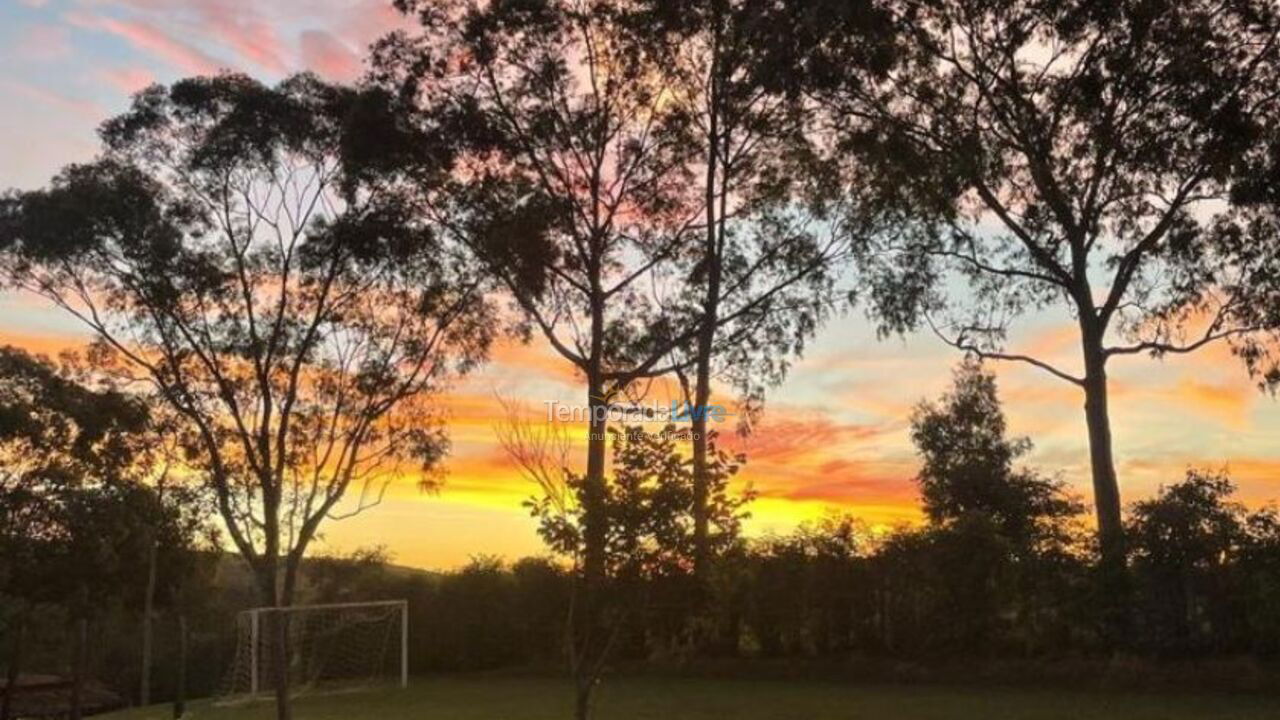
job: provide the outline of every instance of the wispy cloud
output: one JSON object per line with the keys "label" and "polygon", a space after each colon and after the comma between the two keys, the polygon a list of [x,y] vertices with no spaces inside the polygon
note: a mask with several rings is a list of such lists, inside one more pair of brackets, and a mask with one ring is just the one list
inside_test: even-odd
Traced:
{"label": "wispy cloud", "polygon": [[128,21],[100,15],[73,12],[66,15],[68,22],[83,29],[107,32],[123,39],[136,49],[151,55],[182,71],[194,74],[211,74],[227,67],[227,63],[218,60],[196,47],[175,38],[170,34],[147,22],[132,20]]}
{"label": "wispy cloud", "polygon": [[338,80],[352,80],[360,74],[361,62],[356,53],[331,34],[321,30],[309,30],[303,32],[300,37],[301,60],[305,67],[327,78]]}
{"label": "wispy cloud", "polygon": [[349,0],[337,3],[318,0],[280,0],[269,3],[252,3],[241,0],[119,0],[105,4],[81,0],[79,9],[67,14],[66,19],[78,27],[101,30],[120,36],[136,48],[148,52],[182,72],[204,74],[225,68],[263,72],[276,76],[307,69],[336,80],[352,80],[360,74],[362,56],[366,47],[388,31],[408,25],[410,21],[395,10],[389,0]]}

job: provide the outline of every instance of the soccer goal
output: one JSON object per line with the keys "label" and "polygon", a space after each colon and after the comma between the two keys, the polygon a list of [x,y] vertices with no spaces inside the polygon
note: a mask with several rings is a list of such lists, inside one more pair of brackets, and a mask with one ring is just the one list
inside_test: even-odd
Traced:
{"label": "soccer goal", "polygon": [[408,602],[400,600],[283,607],[263,607],[243,611],[237,615],[237,649],[226,683],[225,696],[255,695],[274,688],[275,637],[281,622],[288,640],[286,660],[291,690],[300,693],[326,687],[340,687],[398,680],[401,687],[408,687]]}

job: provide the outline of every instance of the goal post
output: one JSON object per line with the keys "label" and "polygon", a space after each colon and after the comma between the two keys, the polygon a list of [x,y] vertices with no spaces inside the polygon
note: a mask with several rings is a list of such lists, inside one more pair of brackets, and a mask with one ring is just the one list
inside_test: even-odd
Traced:
{"label": "goal post", "polygon": [[403,688],[408,686],[408,604],[406,600],[390,600],[256,608],[241,611],[237,618],[237,644],[235,657],[228,674],[224,695],[255,695],[272,687],[276,661],[273,640],[282,622],[287,644],[284,660],[292,688],[302,692],[326,685],[396,681]]}

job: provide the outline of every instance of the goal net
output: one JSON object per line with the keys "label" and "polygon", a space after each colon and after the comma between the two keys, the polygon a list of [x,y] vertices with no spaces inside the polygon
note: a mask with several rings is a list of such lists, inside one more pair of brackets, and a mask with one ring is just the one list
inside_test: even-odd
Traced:
{"label": "goal net", "polygon": [[264,607],[243,611],[237,615],[237,649],[225,685],[224,696],[252,695],[273,690],[277,657],[275,641],[281,623],[287,640],[284,654],[291,691],[297,693],[324,687],[357,685],[398,680],[402,688],[407,685],[407,601],[381,601],[285,607]]}

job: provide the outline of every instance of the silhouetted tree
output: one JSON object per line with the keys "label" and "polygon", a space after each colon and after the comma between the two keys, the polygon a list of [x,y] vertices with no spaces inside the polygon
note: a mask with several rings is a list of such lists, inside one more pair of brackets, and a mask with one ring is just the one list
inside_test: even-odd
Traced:
{"label": "silhouetted tree", "polygon": [[761,654],[767,657],[794,655],[835,655],[850,652],[856,639],[856,596],[866,587],[863,562],[872,545],[867,529],[849,515],[829,515],[815,522],[802,523],[794,532],[784,535],[771,534],[750,543],[750,552],[742,559],[748,579],[745,621]]}
{"label": "silhouetted tree", "polygon": [[1240,593],[1240,620],[1237,637],[1246,637],[1241,647],[1261,657],[1273,657],[1280,652],[1280,513],[1274,505],[1254,512],[1246,520],[1246,541],[1240,556],[1240,572],[1243,576],[1242,584],[1233,589]]}
{"label": "silhouetted tree", "polygon": [[2,715],[9,713],[12,687],[21,669],[26,620],[33,607],[50,603],[63,607],[73,622],[73,686],[71,714],[79,714],[79,689],[85,678],[84,625],[113,600],[139,605],[149,572],[163,602],[192,570],[194,549],[207,525],[187,488],[174,488],[167,498],[155,485],[156,435],[147,406],[139,399],[112,389],[96,390],[81,384],[69,373],[13,347],[0,348],[0,551],[0,594],[18,599],[15,616],[5,623],[14,631]]}
{"label": "silhouetted tree", "polygon": [[[0,241],[16,283],[53,301],[95,331],[99,370],[147,381],[183,422],[181,437],[191,467],[210,488],[230,539],[253,570],[264,605],[291,604],[301,561],[324,519],[356,513],[378,502],[392,472],[417,461],[429,483],[448,445],[431,399],[457,374],[472,368],[485,354],[493,325],[467,262],[420,217],[395,174],[387,173],[371,139],[395,129],[384,95],[328,85],[309,75],[292,76],[274,88],[235,74],[151,87],[137,95],[130,111],[103,124],[106,155],[94,164],[69,166],[47,189],[9,196],[0,209]],[[275,663],[278,714],[289,716],[286,663]],[[285,628],[276,622],[276,652],[284,658]]]}
{"label": "silhouetted tree", "polygon": [[566,0],[473,4],[405,1],[398,6],[417,15],[424,30],[419,35],[395,34],[379,45],[374,62],[375,76],[431,119],[466,139],[469,148],[457,186],[426,201],[440,215],[461,219],[445,223],[474,251],[506,289],[530,334],[536,332],[583,377],[589,425],[583,492],[582,597],[575,614],[580,672],[576,672],[578,717],[586,717],[596,677],[588,668],[600,665],[608,649],[599,594],[606,581],[607,528],[605,464],[609,407],[645,381],[673,371],[672,351],[695,338],[698,327],[685,324],[670,300],[687,290],[675,271],[701,217],[687,163],[692,152],[689,115],[670,98],[671,83],[645,52],[645,40],[628,21],[637,7],[633,2],[583,3]]}
{"label": "silhouetted tree", "polygon": [[816,161],[801,111],[775,85],[764,49],[776,33],[773,4],[754,0],[693,0],[643,3],[634,18],[669,85],[667,98],[691,118],[689,174],[700,185],[695,204],[703,217],[698,230],[702,240],[682,254],[691,292],[678,300],[690,326],[698,327],[695,337],[676,353],[688,363],[678,371],[685,401],[690,406],[695,487],[695,575],[705,584],[711,560],[706,505],[709,431],[707,411],[714,379],[730,384],[741,398],[742,430],[748,430],[762,409],[765,389],[782,381],[791,359],[800,354],[822,320],[830,314],[835,280],[852,246],[866,240],[869,222],[853,212],[824,207],[824,202],[850,200],[828,188],[806,187],[807,167]]}
{"label": "silhouetted tree", "polygon": [[[1273,125],[1237,164],[1229,198],[1230,210],[1218,218],[1215,229],[1219,255],[1231,258],[1248,258],[1252,270],[1234,289],[1243,295],[1238,312],[1253,325],[1269,328],[1280,328],[1280,125]],[[1256,343],[1238,348],[1250,371],[1264,387],[1273,390],[1280,385],[1280,368],[1275,361],[1277,345],[1273,337],[1269,343]],[[1270,73],[1261,83],[1274,85],[1280,82],[1280,58],[1269,67]]]}
{"label": "silhouetted tree", "polygon": [[[687,591],[695,563],[696,545],[694,485],[692,463],[682,447],[690,435],[669,424],[660,432],[646,432],[640,425],[611,430],[613,450],[612,474],[606,481],[604,509],[608,522],[604,591],[610,595],[606,605],[615,616],[610,618],[607,645],[613,645],[628,623],[655,605],[652,595],[673,584]],[[586,549],[585,477],[571,471],[563,476],[563,486],[549,488],[526,503],[539,522],[539,533],[552,552],[581,564]],[[717,450],[712,437],[708,500],[710,527],[708,535],[713,553],[721,554],[738,544],[745,505],[755,497],[750,488],[737,495],[727,486],[746,458]],[[650,621],[647,631],[665,625],[664,638],[684,631],[683,622]],[[668,603],[658,613],[672,609]]]}
{"label": "silhouetted tree", "polygon": [[939,647],[980,651],[1018,636],[1024,648],[1034,644],[1045,631],[1043,619],[1052,619],[1076,560],[1073,556],[1074,522],[1083,511],[1082,503],[1067,494],[1064,483],[1017,464],[1032,448],[1029,438],[1009,438],[994,375],[971,357],[955,370],[952,389],[936,402],[921,402],[911,418],[911,435],[923,462],[917,479],[930,528],[914,533],[902,533],[885,548],[886,560],[897,553],[932,568],[922,575],[935,578],[939,585],[931,595],[938,613],[958,618],[935,639]]}
{"label": "silhouetted tree", "polygon": [[[1122,573],[1124,552],[1120,494],[1115,469],[1108,404],[1107,363],[1117,355],[1187,353],[1218,340],[1229,340],[1247,358],[1255,353],[1257,318],[1246,307],[1246,287],[1260,257],[1222,252],[1209,217],[1227,197],[1232,170],[1275,116],[1277,98],[1271,83],[1280,24],[1269,2],[1026,2],[1022,0],[940,0],[928,3],[887,3],[899,45],[892,72],[884,80],[842,69],[842,28],[836,22],[806,56],[809,87],[827,108],[850,147],[873,147],[894,192],[913,198],[913,207],[935,213],[936,229],[904,244],[876,297],[887,328],[910,326],[920,309],[941,337],[966,352],[1033,365],[1080,388],[1084,396],[1095,503],[1103,557],[1114,576]],[[1058,367],[1045,357],[1004,348],[1010,323],[1025,312],[1052,307],[1067,310],[1078,327],[1082,363],[1078,372]],[[940,280],[950,272],[968,281],[968,297],[944,299]],[[802,3],[812,19],[823,11]]]}
{"label": "silhouetted tree", "polygon": [[911,436],[923,463],[916,480],[920,486],[924,509],[932,524],[944,525],[974,514],[988,517],[1001,534],[1029,550],[1041,541],[1062,542],[1064,531],[1062,525],[1082,512],[1081,504],[1066,495],[1064,482],[1040,476],[1035,470],[1016,466],[1017,461],[1033,449],[1029,437],[1008,438],[1005,416],[999,402],[995,377],[976,360],[968,359],[955,370],[952,389],[936,403],[921,402],[911,417]]}
{"label": "silhouetted tree", "polygon": [[1139,611],[1140,635],[1157,653],[1183,653],[1225,649],[1238,613],[1242,591],[1236,584],[1236,564],[1247,541],[1247,513],[1243,506],[1229,500],[1235,488],[1225,474],[1190,470],[1183,481],[1160,489],[1157,497],[1132,504],[1127,528],[1131,539],[1136,584],[1140,591]]}

